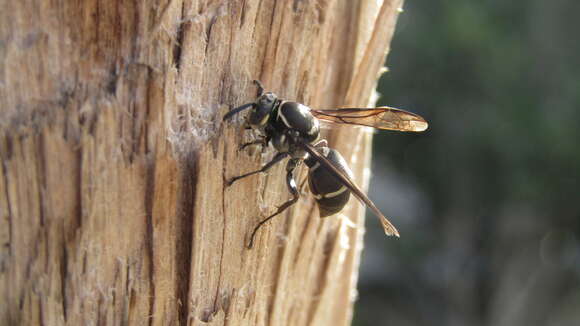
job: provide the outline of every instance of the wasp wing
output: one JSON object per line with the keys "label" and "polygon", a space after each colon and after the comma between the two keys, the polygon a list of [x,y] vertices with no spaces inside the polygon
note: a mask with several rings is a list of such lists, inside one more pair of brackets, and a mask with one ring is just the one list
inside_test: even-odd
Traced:
{"label": "wasp wing", "polygon": [[301,142],[302,147],[307,151],[309,155],[322,165],[345,186],[363,203],[378,217],[386,234],[390,235],[400,236],[397,230],[390,222],[380,211],[374,204],[352,180],[352,179],[321,154],[310,144],[303,142]]}
{"label": "wasp wing", "polygon": [[388,107],[380,107],[376,108],[345,108],[326,110],[316,110],[312,109],[311,113],[318,119],[330,122],[355,125],[367,126],[379,129],[400,131],[419,132],[426,130],[428,128],[428,124],[425,119],[418,115],[404,110]]}

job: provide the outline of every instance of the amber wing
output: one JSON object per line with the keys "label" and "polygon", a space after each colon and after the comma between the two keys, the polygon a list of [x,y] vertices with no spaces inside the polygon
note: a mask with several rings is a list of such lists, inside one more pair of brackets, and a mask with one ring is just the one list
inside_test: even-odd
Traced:
{"label": "amber wing", "polygon": [[392,223],[385,217],[375,205],[352,180],[350,177],[343,172],[316,150],[316,148],[309,144],[304,142],[301,142],[302,147],[318,162],[322,165],[327,168],[329,172],[335,176],[345,186],[363,203],[378,217],[385,232],[388,236],[394,235],[399,237],[399,233]]}
{"label": "amber wing", "polygon": [[366,126],[379,129],[412,132],[420,132],[428,129],[428,123],[419,115],[399,109],[388,107],[380,107],[376,108],[345,108],[326,110],[316,110],[312,109],[311,113],[318,119],[330,122],[355,125]]}

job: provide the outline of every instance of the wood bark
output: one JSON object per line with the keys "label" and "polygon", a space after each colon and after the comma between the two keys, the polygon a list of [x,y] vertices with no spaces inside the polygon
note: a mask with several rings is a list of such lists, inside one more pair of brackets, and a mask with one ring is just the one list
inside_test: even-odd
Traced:
{"label": "wood bark", "polygon": [[[115,324],[150,325],[349,325],[351,321],[363,229],[363,208],[353,199],[340,216],[320,220],[313,198],[305,194],[297,205],[261,229],[254,250],[244,248],[254,224],[289,198],[284,181],[284,163],[271,171],[269,175],[254,176],[227,188],[224,179],[261,167],[275,152],[238,149],[239,144],[253,135],[241,129],[241,118],[225,125],[221,119],[230,108],[253,100],[256,92],[250,80],[258,79],[283,98],[296,100],[316,108],[368,104],[393,33],[402,0],[368,1],[334,0],[302,1],[190,1],[186,0],[146,1],[20,1],[0,0],[0,296],[0,324],[87,325]],[[355,173],[357,183],[367,186],[371,135],[370,131],[345,127],[325,133],[331,145],[341,151]]]}

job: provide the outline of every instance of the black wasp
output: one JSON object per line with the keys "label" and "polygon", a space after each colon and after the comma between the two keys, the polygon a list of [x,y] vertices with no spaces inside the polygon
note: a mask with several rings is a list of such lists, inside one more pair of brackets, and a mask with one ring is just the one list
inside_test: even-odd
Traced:
{"label": "black wasp", "polygon": [[258,170],[235,177],[228,181],[229,186],[240,179],[259,173],[265,172],[285,158],[290,157],[286,167],[286,181],[288,189],[293,197],[278,208],[276,212],[264,219],[254,228],[248,247],[252,248],[256,233],[263,224],[297,202],[299,193],[294,177],[294,172],[303,160],[309,168],[308,177],[309,187],[317,202],[321,217],[329,216],[341,211],[348,201],[351,193],[367,206],[380,220],[386,234],[399,236],[398,231],[352,180],[352,174],[343,157],[338,151],[328,147],[326,140],[319,140],[319,119],[330,122],[366,126],[388,130],[419,132],[426,130],[429,124],[420,116],[403,110],[388,107],[370,108],[344,108],[328,110],[314,110],[302,104],[281,99],[271,92],[266,92],[259,81],[254,81],[258,88],[258,97],[255,102],[245,104],[230,111],[223,117],[224,121],[244,110],[252,109],[246,120],[246,128],[260,131],[260,140],[244,144],[242,148],[252,145],[266,146],[271,142],[278,152],[271,161]]}

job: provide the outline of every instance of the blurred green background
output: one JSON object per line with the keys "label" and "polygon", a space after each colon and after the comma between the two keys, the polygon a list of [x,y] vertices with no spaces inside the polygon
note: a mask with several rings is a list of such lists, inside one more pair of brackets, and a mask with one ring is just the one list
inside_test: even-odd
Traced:
{"label": "blurred green background", "polygon": [[375,134],[371,197],[399,228],[401,239],[386,238],[376,219],[370,214],[367,218],[365,244],[353,325],[495,325],[580,325],[580,35],[580,1],[551,0],[507,1],[408,1],[398,23],[387,65],[390,70],[379,83],[380,104],[403,108],[421,114],[430,122],[430,130],[421,134],[382,132]]}

